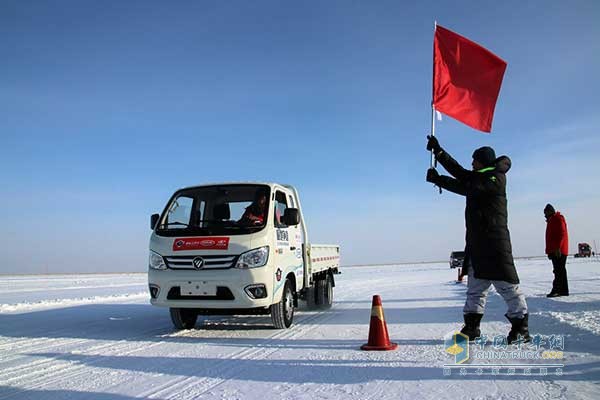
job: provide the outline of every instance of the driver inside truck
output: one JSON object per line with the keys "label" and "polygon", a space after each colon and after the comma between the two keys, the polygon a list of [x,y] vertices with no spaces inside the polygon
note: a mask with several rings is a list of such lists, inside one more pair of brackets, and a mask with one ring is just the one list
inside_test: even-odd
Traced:
{"label": "driver inside truck", "polygon": [[260,225],[264,224],[266,217],[267,205],[267,198],[268,192],[262,188],[257,190],[253,202],[246,208],[244,213],[241,218],[238,222],[238,224],[248,226],[253,226]]}

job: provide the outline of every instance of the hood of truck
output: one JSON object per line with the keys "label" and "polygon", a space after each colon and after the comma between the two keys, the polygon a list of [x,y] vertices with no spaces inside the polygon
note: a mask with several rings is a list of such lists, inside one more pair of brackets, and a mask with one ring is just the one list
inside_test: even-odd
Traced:
{"label": "hood of truck", "polygon": [[256,233],[241,235],[185,236],[185,235],[173,237],[158,236],[155,232],[151,236],[149,246],[151,250],[164,256],[189,255],[238,255],[258,247],[269,245],[267,233],[268,229]]}

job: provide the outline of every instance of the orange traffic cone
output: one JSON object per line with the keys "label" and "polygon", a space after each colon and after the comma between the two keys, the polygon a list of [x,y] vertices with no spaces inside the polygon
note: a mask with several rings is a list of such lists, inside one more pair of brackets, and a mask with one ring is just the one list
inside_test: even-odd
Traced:
{"label": "orange traffic cone", "polygon": [[458,282],[462,282],[463,280],[462,269],[460,268],[458,268],[458,275],[457,280]]}
{"label": "orange traffic cone", "polygon": [[391,350],[395,350],[399,344],[390,342],[387,327],[385,320],[381,299],[379,295],[373,295],[368,343],[361,346],[361,349],[369,351],[374,350],[384,351]]}

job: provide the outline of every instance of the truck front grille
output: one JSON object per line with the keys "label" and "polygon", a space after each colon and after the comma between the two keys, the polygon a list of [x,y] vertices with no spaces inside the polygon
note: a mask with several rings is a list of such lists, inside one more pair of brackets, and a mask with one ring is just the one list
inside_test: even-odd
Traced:
{"label": "truck front grille", "polygon": [[[205,255],[201,256],[189,255],[184,256],[166,256],[165,258],[168,268],[180,270],[202,270],[223,269],[232,268],[238,257],[234,255]],[[203,258],[203,264],[201,268],[194,268],[193,260],[198,257]]]}

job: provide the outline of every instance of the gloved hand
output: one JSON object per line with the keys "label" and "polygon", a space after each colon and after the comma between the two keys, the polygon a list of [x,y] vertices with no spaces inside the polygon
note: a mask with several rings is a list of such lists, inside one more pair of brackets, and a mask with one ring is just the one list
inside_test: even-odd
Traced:
{"label": "gloved hand", "polygon": [[426,147],[428,151],[432,151],[432,149],[434,153],[438,153],[441,148],[441,147],[436,137],[431,135],[427,135],[428,140],[427,145]]}
{"label": "gloved hand", "polygon": [[437,183],[438,180],[440,175],[439,174],[436,169],[432,168],[427,169],[426,182]]}

